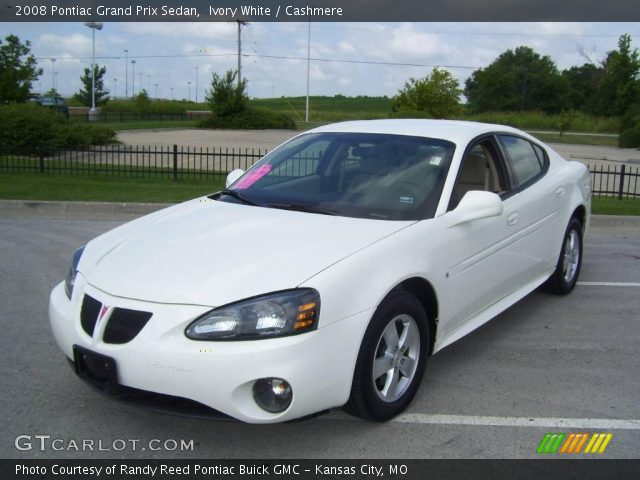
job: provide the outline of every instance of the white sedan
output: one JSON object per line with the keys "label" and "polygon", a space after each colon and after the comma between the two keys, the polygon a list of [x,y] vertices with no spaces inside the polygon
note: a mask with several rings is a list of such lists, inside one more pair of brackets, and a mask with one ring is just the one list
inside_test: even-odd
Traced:
{"label": "white sedan", "polygon": [[75,252],[68,278],[52,290],[49,309],[51,325],[56,341],[81,377],[109,393],[187,399],[246,422],[265,423],[287,421],[343,405],[352,414],[382,422],[405,410],[420,385],[428,357],[476,329],[541,285],[558,295],[571,292],[581,271],[583,237],[590,222],[590,176],[584,164],[567,161],[532,136],[510,127],[467,122],[423,120],[381,120],[333,124],[310,130],[281,145],[246,172],[231,172],[225,190],[153,213],[103,234]]}

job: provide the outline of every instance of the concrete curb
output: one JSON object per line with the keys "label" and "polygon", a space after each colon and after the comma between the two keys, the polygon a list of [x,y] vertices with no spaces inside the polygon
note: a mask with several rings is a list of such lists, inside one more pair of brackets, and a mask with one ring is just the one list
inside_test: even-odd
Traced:
{"label": "concrete curb", "polygon": [[[0,215],[19,216],[35,216],[72,218],[76,216],[101,218],[110,217],[117,218],[121,216],[134,217],[145,215],[172,205],[164,203],[131,203],[109,202],[80,202],[56,201],[8,200],[0,200]],[[591,220],[591,226],[599,228],[622,227],[640,228],[640,216],[592,215]]]}

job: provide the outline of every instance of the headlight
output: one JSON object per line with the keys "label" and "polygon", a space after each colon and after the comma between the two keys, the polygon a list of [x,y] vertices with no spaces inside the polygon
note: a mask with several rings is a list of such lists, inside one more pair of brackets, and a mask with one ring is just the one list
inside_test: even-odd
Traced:
{"label": "headlight", "polygon": [[65,280],[65,291],[69,299],[71,299],[77,273],[77,269],[80,259],[85,248],[85,246],[82,246],[75,251],[72,258],[72,262],[67,276]]}
{"label": "headlight", "polygon": [[188,338],[196,340],[251,340],[292,335],[308,332],[317,328],[320,304],[319,293],[313,289],[295,289],[256,297],[238,302],[214,309],[192,322],[185,330],[185,334]]}

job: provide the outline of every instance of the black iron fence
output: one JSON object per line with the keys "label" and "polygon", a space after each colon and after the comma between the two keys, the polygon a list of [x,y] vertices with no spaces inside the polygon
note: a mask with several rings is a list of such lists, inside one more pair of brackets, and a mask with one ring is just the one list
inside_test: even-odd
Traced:
{"label": "black iron fence", "polygon": [[[117,176],[139,176],[173,178],[200,178],[224,175],[237,168],[246,170],[266,154],[267,150],[258,149],[210,148],[197,148],[174,145],[149,147],[134,146],[110,145],[70,151],[61,151],[49,156],[35,155],[3,154],[0,150],[0,172],[29,172],[75,174],[103,174]],[[593,195],[620,198],[640,198],[640,168],[623,164],[619,165],[589,165]],[[317,159],[299,159],[304,161],[305,169],[312,167]]]}
{"label": "black iron fence", "polygon": [[225,175],[235,169],[240,168],[246,170],[266,154],[267,149],[203,148],[185,147],[176,145],[170,146],[134,146],[108,145],[79,150],[69,150],[61,151],[49,156],[39,155],[0,154],[0,172],[30,172],[72,174],[104,174],[116,176],[135,176],[177,178],[195,178],[219,175]]}
{"label": "black iron fence", "polygon": [[191,111],[178,113],[140,112],[106,112],[102,111],[91,115],[84,108],[82,112],[70,112],[69,118],[73,121],[83,122],[87,122],[92,119],[97,122],[126,122],[149,121],[166,121],[189,120],[197,120],[205,118],[211,115],[211,111]]}

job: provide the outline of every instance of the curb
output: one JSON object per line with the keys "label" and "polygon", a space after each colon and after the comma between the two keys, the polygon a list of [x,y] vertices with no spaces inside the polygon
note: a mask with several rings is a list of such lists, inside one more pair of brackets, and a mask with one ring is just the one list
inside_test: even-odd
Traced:
{"label": "curb", "polygon": [[94,215],[102,218],[106,216],[142,216],[172,205],[164,203],[131,203],[109,202],[86,202],[11,200],[0,200],[0,215],[5,214],[17,216],[45,216],[71,218],[75,216],[80,216],[84,217]]}
{"label": "curb", "polygon": [[[131,203],[109,202],[80,202],[58,201],[10,200],[0,200],[0,215],[7,214],[15,216],[42,216],[72,218],[76,216],[89,217],[93,216],[103,218],[124,216],[133,217],[145,215],[173,205],[165,203]],[[640,228],[640,216],[591,215],[591,227],[607,228],[612,227],[625,227]]]}

